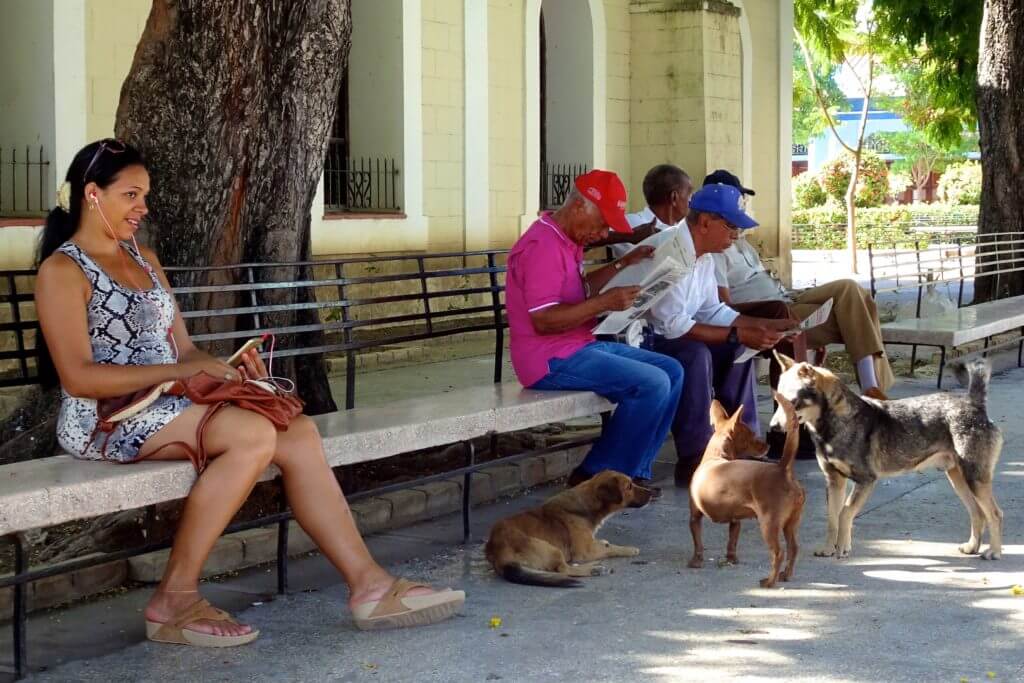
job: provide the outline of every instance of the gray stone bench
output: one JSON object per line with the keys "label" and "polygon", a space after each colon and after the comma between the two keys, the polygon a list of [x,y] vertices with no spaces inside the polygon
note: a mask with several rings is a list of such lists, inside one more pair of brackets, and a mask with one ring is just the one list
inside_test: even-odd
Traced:
{"label": "gray stone bench", "polygon": [[[449,392],[430,397],[322,415],[315,418],[322,433],[328,461],[334,466],[366,462],[425,448],[467,441],[480,436],[511,431],[592,415],[611,409],[612,404],[590,392],[546,392],[523,390],[516,384],[505,383]],[[184,498],[195,481],[195,472],[189,462],[158,462],[129,465],[78,460],[66,454],[53,457],[0,466],[0,536]],[[263,476],[263,480],[273,479],[280,473],[273,466]]]}
{"label": "gray stone bench", "polygon": [[[986,340],[986,350],[994,350],[988,348],[988,339],[993,336],[1006,333],[1024,327],[1024,295],[964,307],[941,314],[886,323],[880,326],[884,343],[931,346],[941,349],[938,385],[941,389],[943,371],[945,366],[947,351],[980,340]],[[1021,349],[1024,341],[1014,339],[1010,344],[1018,343],[1018,366],[1021,361]]]}
{"label": "gray stone bench", "polygon": [[[83,461],[64,454],[57,456],[0,466],[0,536],[14,539],[15,575],[0,576],[0,587],[14,586],[12,629],[15,676],[23,674],[26,660],[26,585],[32,581],[113,559],[141,554],[146,548],[93,556],[31,571],[20,532],[186,498],[197,476],[189,462],[155,462],[124,465],[106,462]],[[342,411],[315,417],[323,438],[327,458],[332,467],[366,462],[437,446],[466,443],[470,454],[475,438],[598,414],[611,409],[614,405],[591,392],[545,392],[525,390],[512,383],[489,385],[371,407]],[[240,524],[235,529],[278,523],[277,550],[278,590],[284,592],[287,586],[288,512]],[[470,471],[530,455],[521,454],[463,468],[463,529],[468,535]],[[425,482],[429,477],[373,490],[378,492]],[[264,481],[277,478],[279,471],[273,466],[262,475]],[[451,476],[451,472],[434,476]]]}

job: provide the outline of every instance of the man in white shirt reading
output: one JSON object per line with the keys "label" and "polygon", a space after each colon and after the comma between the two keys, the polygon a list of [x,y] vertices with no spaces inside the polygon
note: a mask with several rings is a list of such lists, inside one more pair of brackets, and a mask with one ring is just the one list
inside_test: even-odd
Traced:
{"label": "man in white shirt reading", "polygon": [[[742,238],[721,254],[714,256],[720,298],[741,311],[754,304],[769,301],[787,302],[794,315],[800,319],[806,318],[829,299],[833,300],[832,312],[826,322],[806,332],[808,348],[817,348],[832,343],[843,343],[855,365],[860,386],[866,396],[885,400],[885,391],[893,384],[894,376],[885,354],[876,306],[869,293],[851,279],[836,280],[823,285],[791,293],[765,269],[755,248]],[[718,170],[704,178],[705,185],[722,183],[733,187],[745,195],[755,195],[754,191],[744,187],[735,175],[725,170]]]}
{"label": "man in white shirt reading", "polygon": [[733,362],[742,346],[758,349],[771,349],[782,339],[782,332],[797,325],[782,302],[767,303],[758,317],[740,314],[718,299],[712,254],[724,250],[738,237],[741,230],[758,225],[739,208],[740,194],[734,188],[723,185],[708,185],[690,198],[690,178],[680,169],[669,164],[652,168],[644,179],[643,190],[649,209],[626,217],[635,226],[655,221],[659,231],[641,243],[654,248],[681,230],[684,245],[694,256],[694,269],[657,302],[647,313],[655,334],[654,350],[678,359],[684,368],[683,392],[672,427],[678,460],[675,479],[678,486],[687,486],[713,432],[709,417],[711,401],[716,397],[730,413],[744,405],[743,421],[759,432],[752,359],[738,365]]}

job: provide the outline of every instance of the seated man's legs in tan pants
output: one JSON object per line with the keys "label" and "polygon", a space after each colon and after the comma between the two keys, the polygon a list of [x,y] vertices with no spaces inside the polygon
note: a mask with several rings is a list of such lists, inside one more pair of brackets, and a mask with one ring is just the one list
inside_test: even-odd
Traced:
{"label": "seated man's legs in tan pants", "polygon": [[[880,329],[880,323],[876,306],[868,291],[859,286],[854,280],[844,279],[835,281],[809,289],[797,295],[790,308],[799,319],[803,320],[830,298],[834,300],[831,314],[824,324],[807,331],[807,348],[815,348],[832,343],[844,344],[854,364],[868,357],[872,357],[878,388],[885,393],[895,380],[889,363],[885,355]],[[868,389],[861,380],[861,388]]]}

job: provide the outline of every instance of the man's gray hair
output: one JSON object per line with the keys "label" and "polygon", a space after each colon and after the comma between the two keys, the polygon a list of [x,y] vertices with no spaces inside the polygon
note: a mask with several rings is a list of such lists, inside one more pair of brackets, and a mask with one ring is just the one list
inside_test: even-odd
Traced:
{"label": "man's gray hair", "polygon": [[568,194],[562,206],[564,208],[571,206],[576,200],[581,200],[588,214],[595,216],[600,215],[600,210],[596,204],[574,187]]}

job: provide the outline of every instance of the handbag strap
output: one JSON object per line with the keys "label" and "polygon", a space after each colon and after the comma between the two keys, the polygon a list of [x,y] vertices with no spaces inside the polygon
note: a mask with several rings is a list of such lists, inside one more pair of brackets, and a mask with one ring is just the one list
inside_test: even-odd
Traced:
{"label": "handbag strap", "polygon": [[[208,404],[204,413],[197,426],[196,433],[196,448],[183,441],[173,441],[161,446],[142,459],[150,458],[165,449],[172,446],[178,446],[185,452],[198,474],[202,474],[208,464],[208,454],[204,442],[206,428],[215,414],[229,403],[221,402]],[[102,454],[107,458],[106,450],[110,434],[108,432],[102,446]]]}

